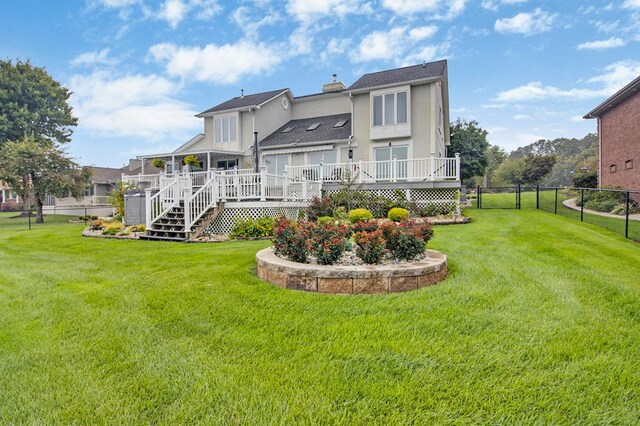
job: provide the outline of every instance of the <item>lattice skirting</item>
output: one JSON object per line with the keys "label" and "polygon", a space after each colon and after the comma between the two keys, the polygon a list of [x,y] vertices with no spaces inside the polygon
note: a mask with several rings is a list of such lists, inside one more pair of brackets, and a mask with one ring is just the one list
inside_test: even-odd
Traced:
{"label": "lattice skirting", "polygon": [[[396,200],[399,195],[404,196],[407,200],[423,206],[433,204],[440,206],[448,206],[456,203],[456,198],[459,188],[421,188],[419,189],[360,189],[360,192],[364,192],[383,197],[392,200]],[[323,191],[325,196],[339,191],[337,190],[332,190],[330,191]]]}
{"label": "lattice skirting", "polygon": [[234,202],[232,203],[226,203],[224,208],[218,217],[207,227],[205,232],[211,234],[229,234],[236,223],[239,221],[264,217],[278,217],[283,215],[290,219],[306,218],[306,209],[309,203],[301,203],[285,202],[281,203],[275,202]]}

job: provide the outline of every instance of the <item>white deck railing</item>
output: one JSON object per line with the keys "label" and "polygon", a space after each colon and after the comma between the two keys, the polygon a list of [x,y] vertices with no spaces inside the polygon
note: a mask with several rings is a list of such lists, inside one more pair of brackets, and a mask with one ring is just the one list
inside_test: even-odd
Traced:
{"label": "white deck railing", "polygon": [[[146,224],[148,228],[171,209],[178,206],[182,203],[184,207],[185,230],[190,233],[193,225],[210,209],[217,205],[221,201],[266,200],[308,202],[314,197],[320,197],[322,182],[316,182],[305,179],[293,179],[285,175],[281,176],[266,173],[266,168],[262,167],[259,173],[249,170],[240,170],[177,174],[172,177],[163,176],[158,180],[160,188],[157,193],[152,195],[152,189],[147,187],[146,208]],[[209,178],[202,182],[205,176]]]}
{"label": "white deck railing", "polygon": [[334,182],[351,181],[359,183],[436,180],[460,180],[460,158],[457,156],[453,158],[438,158],[434,157],[428,158],[400,160],[395,158],[387,161],[364,161],[360,160],[356,162],[297,166],[288,166],[286,172],[287,176],[294,179],[307,179],[322,182]]}

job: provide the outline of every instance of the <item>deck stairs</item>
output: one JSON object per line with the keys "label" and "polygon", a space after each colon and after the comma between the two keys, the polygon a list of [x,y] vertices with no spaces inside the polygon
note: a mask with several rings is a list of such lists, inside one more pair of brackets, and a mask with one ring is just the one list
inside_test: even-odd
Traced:
{"label": "deck stairs", "polygon": [[147,240],[182,242],[188,242],[193,241],[202,234],[211,223],[221,212],[224,208],[224,203],[221,202],[209,209],[192,227],[191,231],[185,230],[184,207],[184,203],[181,202],[178,206],[173,207],[153,223],[151,228],[147,229],[145,234],[140,236],[140,239]]}

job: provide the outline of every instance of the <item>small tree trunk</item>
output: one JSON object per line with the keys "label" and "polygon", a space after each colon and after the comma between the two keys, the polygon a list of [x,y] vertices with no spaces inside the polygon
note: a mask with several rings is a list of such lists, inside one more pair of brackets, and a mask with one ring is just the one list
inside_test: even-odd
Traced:
{"label": "small tree trunk", "polygon": [[44,223],[43,208],[43,201],[38,197],[36,200],[37,208],[36,223]]}

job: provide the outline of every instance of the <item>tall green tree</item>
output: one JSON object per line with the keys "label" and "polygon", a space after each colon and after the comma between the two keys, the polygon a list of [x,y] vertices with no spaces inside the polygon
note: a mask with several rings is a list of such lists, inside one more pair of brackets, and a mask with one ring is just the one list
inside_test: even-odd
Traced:
{"label": "tall green tree", "polygon": [[489,188],[492,184],[492,176],[495,170],[507,159],[508,155],[500,146],[491,145],[485,152],[485,156],[487,159],[487,166],[485,170],[484,181],[484,186]]}
{"label": "tall green tree", "polygon": [[477,122],[473,120],[469,122],[459,118],[450,125],[450,136],[451,144],[447,151],[450,153],[459,153],[461,157],[461,179],[466,180],[476,176],[483,176],[488,163],[485,153],[489,146],[487,139],[488,132],[480,128]]}
{"label": "tall green tree", "polygon": [[25,136],[29,136],[38,142],[50,142],[62,144],[69,142],[72,134],[72,128],[77,125],[78,121],[72,114],[72,109],[67,102],[72,93],[50,76],[44,68],[34,66],[28,61],[24,62],[7,60],[0,60],[0,146],[9,141],[19,141]]}
{"label": "tall green tree", "polygon": [[0,179],[6,182],[26,200],[34,199],[37,207],[36,223],[44,223],[43,210],[46,195],[61,197],[72,196],[80,199],[91,180],[91,171],[87,168],[82,168],[68,157],[64,150],[52,143],[43,143],[29,136],[16,142],[10,141],[3,144],[0,148]]}

